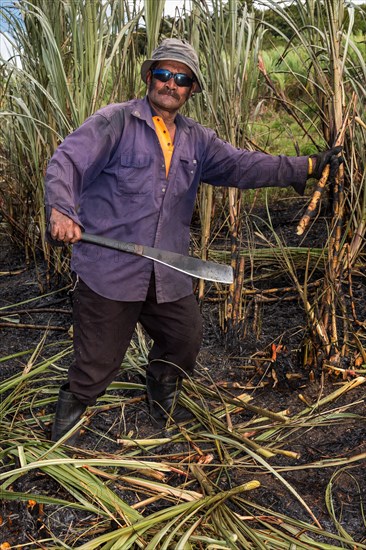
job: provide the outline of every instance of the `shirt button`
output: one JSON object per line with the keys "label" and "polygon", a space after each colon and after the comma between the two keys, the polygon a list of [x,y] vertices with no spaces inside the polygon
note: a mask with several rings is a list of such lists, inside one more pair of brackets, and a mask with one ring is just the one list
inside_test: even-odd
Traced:
{"label": "shirt button", "polygon": [[189,172],[192,174],[195,172],[192,170]]}
{"label": "shirt button", "polygon": [[138,117],[142,116],[141,115],[140,112],[136,110],[136,111],[133,112],[134,115]]}
{"label": "shirt button", "polygon": [[197,160],[195,159],[193,159],[193,164],[196,165],[197,164]]}
{"label": "shirt button", "polygon": [[162,164],[162,168],[165,168],[165,164]]}
{"label": "shirt button", "polygon": [[162,192],[165,193],[166,189],[167,188],[162,188]]}

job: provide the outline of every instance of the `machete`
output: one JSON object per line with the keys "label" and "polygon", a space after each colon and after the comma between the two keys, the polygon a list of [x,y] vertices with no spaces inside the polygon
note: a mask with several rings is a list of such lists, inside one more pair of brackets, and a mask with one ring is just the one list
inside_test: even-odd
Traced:
{"label": "machete", "polygon": [[225,265],[203,260],[189,256],[182,255],[177,253],[163,250],[133,243],[129,243],[117,240],[85,233],[83,233],[81,240],[88,243],[96,244],[102,246],[145,257],[197,278],[229,284],[233,283],[233,271],[231,266]]}

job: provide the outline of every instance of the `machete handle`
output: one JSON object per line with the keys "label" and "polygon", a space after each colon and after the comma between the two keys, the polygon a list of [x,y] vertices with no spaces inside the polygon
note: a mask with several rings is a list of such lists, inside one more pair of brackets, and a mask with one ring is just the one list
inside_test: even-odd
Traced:
{"label": "machete handle", "polygon": [[87,233],[82,233],[81,241],[85,242],[95,244],[114,249],[130,253],[137,255],[143,255],[143,246],[134,243],[124,242],[113,239]]}

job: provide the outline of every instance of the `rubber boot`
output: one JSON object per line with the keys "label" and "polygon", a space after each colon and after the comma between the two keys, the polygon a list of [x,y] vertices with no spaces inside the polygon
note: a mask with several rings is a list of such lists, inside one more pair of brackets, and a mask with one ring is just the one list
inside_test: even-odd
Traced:
{"label": "rubber boot", "polygon": [[[87,406],[80,402],[69,390],[68,384],[65,384],[60,388],[58,401],[56,407],[56,411],[51,438],[52,441],[57,441],[75,425],[79,421]],[[76,442],[80,434],[79,429],[64,442],[70,445],[74,445]]]}
{"label": "rubber boot", "polygon": [[169,420],[178,423],[193,419],[194,417],[190,411],[178,404],[178,400],[182,385],[182,378],[173,373],[166,373],[158,375],[154,374],[154,368],[149,366],[146,375],[146,382],[148,403],[153,424],[160,428],[166,425]]}

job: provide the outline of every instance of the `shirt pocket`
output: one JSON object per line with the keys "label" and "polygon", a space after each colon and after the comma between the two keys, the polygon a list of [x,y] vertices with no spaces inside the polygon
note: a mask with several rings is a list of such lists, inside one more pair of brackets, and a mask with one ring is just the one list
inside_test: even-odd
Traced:
{"label": "shirt pocket", "polygon": [[120,194],[137,195],[151,193],[152,189],[152,175],[149,170],[149,167],[151,163],[151,156],[147,155],[132,153],[134,154],[121,155],[118,173],[118,190]]}
{"label": "shirt pocket", "polygon": [[[197,179],[198,167],[197,160],[195,159],[184,157],[180,157],[179,168],[178,184],[175,189],[175,195],[181,195],[188,192],[192,186],[192,185]],[[192,191],[195,192],[195,189],[192,188]]]}

